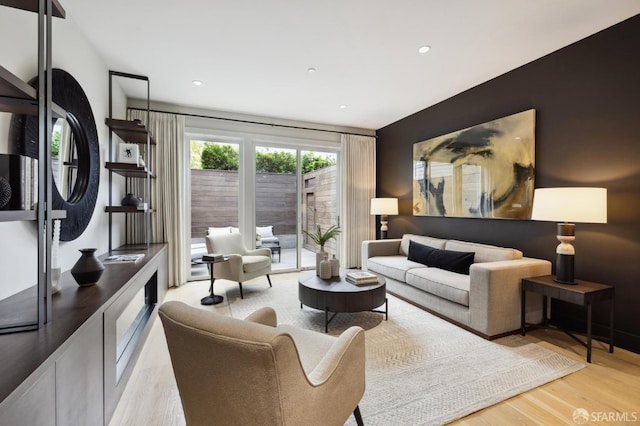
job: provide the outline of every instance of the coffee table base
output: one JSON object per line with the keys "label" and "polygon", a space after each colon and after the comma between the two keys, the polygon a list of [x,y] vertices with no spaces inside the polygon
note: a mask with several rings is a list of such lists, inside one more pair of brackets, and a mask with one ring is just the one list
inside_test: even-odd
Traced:
{"label": "coffee table base", "polygon": [[[329,324],[335,317],[339,312],[333,312],[330,318],[329,316],[330,312],[327,307],[326,309],[325,307],[325,333],[328,333],[328,326]],[[384,307],[384,311],[373,309],[369,312],[373,312],[385,314],[385,321],[388,320],[388,301],[385,297]],[[301,302],[301,310],[303,306]]]}

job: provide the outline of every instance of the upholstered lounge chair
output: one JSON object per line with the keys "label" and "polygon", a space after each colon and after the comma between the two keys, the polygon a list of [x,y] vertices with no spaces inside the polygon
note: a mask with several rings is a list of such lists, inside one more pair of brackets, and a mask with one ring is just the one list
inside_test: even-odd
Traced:
{"label": "upholstered lounge chair", "polygon": [[187,425],[343,425],[353,412],[358,425],[363,425],[358,406],[365,389],[365,344],[364,331],[359,327],[350,327],[338,337],[285,325],[277,326],[276,312],[271,308],[262,308],[243,320],[233,318],[189,306],[181,302],[171,301],[163,304],[159,310],[183,407]]}
{"label": "upholstered lounge chair", "polygon": [[243,290],[242,283],[248,280],[258,277],[262,275],[266,275],[270,287],[272,286],[269,275],[271,271],[271,250],[268,248],[263,248],[248,250],[243,243],[241,233],[230,233],[228,234],[222,234],[208,235],[205,239],[207,247],[208,253],[213,253],[222,254],[228,256],[229,260],[225,262],[218,263],[214,266],[213,271],[214,279],[219,278],[233,281],[237,281],[239,285],[241,298],[243,298]]}

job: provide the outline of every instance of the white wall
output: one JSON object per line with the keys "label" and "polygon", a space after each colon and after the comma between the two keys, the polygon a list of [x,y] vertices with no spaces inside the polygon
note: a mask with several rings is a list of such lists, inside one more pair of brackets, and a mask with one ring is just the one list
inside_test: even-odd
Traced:
{"label": "white wall", "polygon": [[[108,250],[108,215],[104,212],[108,201],[108,172],[103,168],[108,154],[108,130],[104,123],[108,113],[108,68],[71,19],[61,20],[54,17],[53,28],[53,67],[63,69],[73,75],[85,91],[93,111],[99,138],[101,175],[97,203],[90,222],[84,233],[74,241],[61,243],[59,259],[63,271],[70,269],[79,257],[78,248],[95,247],[100,254]],[[25,222],[0,223],[0,300],[24,288],[34,285],[36,281],[36,233],[34,224]],[[0,64],[23,80],[27,81],[37,75],[37,14],[0,6]],[[125,98],[121,90],[116,86],[114,96],[114,117],[125,118]],[[0,112],[0,146],[6,143],[10,114]]]}

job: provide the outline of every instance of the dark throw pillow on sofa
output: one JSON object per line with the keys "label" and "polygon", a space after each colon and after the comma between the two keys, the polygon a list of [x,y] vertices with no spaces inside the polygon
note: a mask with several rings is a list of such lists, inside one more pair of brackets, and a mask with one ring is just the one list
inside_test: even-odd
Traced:
{"label": "dark throw pillow on sofa", "polygon": [[426,265],[430,267],[435,267],[457,273],[469,275],[469,269],[474,260],[475,252],[462,252],[438,249],[414,242],[410,240],[408,256],[408,260],[418,262]]}

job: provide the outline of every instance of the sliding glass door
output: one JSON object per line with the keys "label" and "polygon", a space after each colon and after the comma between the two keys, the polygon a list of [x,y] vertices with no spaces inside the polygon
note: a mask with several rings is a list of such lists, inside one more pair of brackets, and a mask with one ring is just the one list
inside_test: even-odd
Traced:
{"label": "sliding glass door", "polygon": [[[312,233],[319,227],[324,231],[334,225],[339,225],[339,203],[337,153],[302,150],[301,155],[301,171],[300,180],[301,184],[300,201],[301,231],[306,231]],[[319,250],[315,243],[303,232],[301,250],[301,269],[315,269],[315,252]],[[329,241],[325,246],[325,252],[338,255],[338,242],[334,239]]]}
{"label": "sliding glass door", "polygon": [[[247,248],[268,247],[272,252],[272,271],[281,272],[315,268],[315,252],[319,249],[302,231],[314,232],[318,225],[323,229],[339,223],[338,164],[339,144],[318,140],[277,137],[262,137],[252,134],[219,131],[211,134],[201,133],[186,134],[191,156],[190,190],[187,196],[191,208],[190,241],[191,280],[208,278],[208,270],[197,261],[206,253],[205,235],[209,232],[241,232]],[[338,241],[331,241],[324,248],[332,254],[338,254]]]}
{"label": "sliding glass door", "polygon": [[256,247],[269,247],[272,252],[272,270],[293,270],[298,269],[298,229],[297,225],[298,209],[298,153],[296,149],[261,146],[255,146],[255,205]]}
{"label": "sliding glass door", "polygon": [[[302,231],[313,232],[319,225],[323,230],[338,223],[337,153],[323,152],[273,146],[259,145],[255,147],[255,207],[256,247],[269,247],[272,251],[272,270],[282,270],[315,269],[315,252],[319,249]],[[337,242],[333,240],[324,247],[331,253],[337,254]]]}
{"label": "sliding glass door", "polygon": [[204,140],[195,137],[190,139],[191,165],[191,190],[190,194],[191,206],[191,279],[207,278],[208,274],[207,266],[196,261],[207,252],[205,242],[205,235],[209,232],[229,232],[232,227],[237,229],[239,225],[239,172],[240,168],[239,153],[240,147],[238,143],[232,139],[219,138]]}

